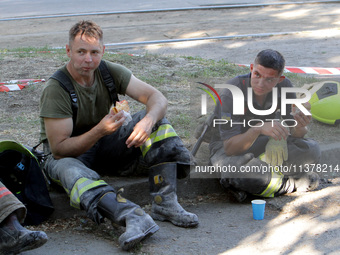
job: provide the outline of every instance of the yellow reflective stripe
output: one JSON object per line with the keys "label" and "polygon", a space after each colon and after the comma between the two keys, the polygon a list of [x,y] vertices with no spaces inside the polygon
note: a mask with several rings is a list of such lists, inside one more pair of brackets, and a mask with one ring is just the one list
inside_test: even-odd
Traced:
{"label": "yellow reflective stripe", "polygon": [[258,196],[265,197],[274,197],[274,195],[280,188],[282,184],[283,174],[275,170],[273,171],[272,172],[272,177],[270,182],[266,189],[260,194],[258,194]]}
{"label": "yellow reflective stripe", "polygon": [[154,132],[153,132],[147,140],[141,147],[142,153],[144,157],[153,144],[160,141],[168,138],[177,136],[177,134],[171,125],[167,124],[163,125],[162,125]]}
{"label": "yellow reflective stripe", "polygon": [[70,198],[70,202],[71,206],[78,208],[80,208],[80,198],[83,193],[95,187],[106,185],[108,184],[104,181],[103,180],[95,181],[85,178],[80,178],[75,184],[72,189],[71,191]]}

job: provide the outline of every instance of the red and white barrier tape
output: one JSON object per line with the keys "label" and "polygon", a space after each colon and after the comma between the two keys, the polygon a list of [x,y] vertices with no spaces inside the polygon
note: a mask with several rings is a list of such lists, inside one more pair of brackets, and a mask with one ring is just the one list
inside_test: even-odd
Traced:
{"label": "red and white barrier tape", "polygon": [[311,74],[328,75],[340,75],[340,68],[329,68],[311,67],[286,67],[285,70],[286,72],[297,73]]}
{"label": "red and white barrier tape", "polygon": [[[284,71],[290,73],[296,73],[309,74],[328,75],[340,75],[340,68],[331,68],[313,67],[293,67],[287,66]],[[248,67],[249,67],[249,65],[243,64],[238,64],[239,66]]]}
{"label": "red and white barrier tape", "polygon": [[22,89],[29,85],[35,84],[40,82],[44,82],[46,80],[42,79],[24,79],[20,80],[13,80],[4,82],[0,82],[0,92],[5,92],[21,90]]}

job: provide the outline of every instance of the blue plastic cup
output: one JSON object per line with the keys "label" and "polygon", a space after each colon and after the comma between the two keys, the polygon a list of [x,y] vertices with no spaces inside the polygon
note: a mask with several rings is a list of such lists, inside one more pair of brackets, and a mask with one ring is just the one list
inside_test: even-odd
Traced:
{"label": "blue plastic cup", "polygon": [[266,202],[265,200],[261,200],[257,199],[258,200],[252,200],[251,203],[252,203],[253,217],[256,220],[263,220],[264,218],[265,206]]}

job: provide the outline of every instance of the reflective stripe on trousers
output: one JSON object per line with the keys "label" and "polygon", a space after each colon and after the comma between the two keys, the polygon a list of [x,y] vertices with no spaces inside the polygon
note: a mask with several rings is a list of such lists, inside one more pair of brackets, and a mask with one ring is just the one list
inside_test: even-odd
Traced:
{"label": "reflective stripe on trousers", "polygon": [[18,199],[0,180],[0,223],[2,223],[11,213],[16,212],[18,218],[21,223],[23,222],[26,216],[26,209],[22,202],[18,200]]}
{"label": "reflective stripe on trousers", "polygon": [[171,137],[175,137],[178,135],[170,124],[162,124],[164,125],[160,125],[156,131],[152,133],[145,143],[141,146],[141,149],[143,157],[144,157],[154,143],[158,142]]}
{"label": "reflective stripe on trousers", "polygon": [[80,198],[84,192],[85,193],[87,191],[97,187],[104,186],[108,185],[105,181],[101,180],[96,181],[85,178],[79,178],[73,187],[71,191],[71,194],[69,194],[70,198],[70,205],[74,207],[80,209]]}
{"label": "reflective stripe on trousers", "polygon": [[262,197],[274,197],[275,193],[277,193],[280,189],[282,185],[282,181],[284,177],[284,175],[280,172],[275,170],[271,172],[271,180],[266,189],[260,194],[255,194]]}
{"label": "reflective stripe on trousers", "polygon": [[5,187],[1,187],[0,190],[0,198],[1,198],[7,195],[11,195],[12,193]]}

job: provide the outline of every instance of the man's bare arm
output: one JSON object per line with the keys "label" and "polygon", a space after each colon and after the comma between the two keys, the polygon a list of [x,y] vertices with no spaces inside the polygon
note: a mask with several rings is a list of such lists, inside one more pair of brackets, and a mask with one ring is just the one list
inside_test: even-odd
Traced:
{"label": "man's bare arm", "polygon": [[57,119],[55,118],[44,118],[46,132],[49,143],[53,156],[57,159],[68,157],[76,157],[84,153],[92,147],[98,140],[104,136],[112,133],[116,131],[123,123],[125,118],[121,112],[115,115],[111,114],[106,115],[101,121],[101,122],[87,132],[81,135],[77,136],[71,137],[73,128],[73,122],[72,118]]}
{"label": "man's bare arm", "polygon": [[227,140],[225,140],[223,144],[225,153],[227,156],[232,156],[241,154],[250,148],[251,146],[258,137],[260,134],[260,129],[250,128],[244,133],[236,135]]}
{"label": "man's bare arm", "polygon": [[265,135],[273,138],[276,140],[287,139],[289,134],[288,130],[284,127],[278,122],[265,122],[263,126],[257,125],[259,126],[249,128],[245,133],[239,134],[232,137],[224,142],[224,150],[226,155],[230,156],[235,155],[239,155],[243,153],[250,148],[255,141],[259,135]]}
{"label": "man's bare arm", "polygon": [[[302,138],[306,135],[308,131],[307,127],[310,123],[312,118],[311,115],[305,115],[300,111],[296,112],[296,107],[294,110],[294,119],[296,120],[297,124],[295,127],[290,128],[291,135],[294,137],[301,138]],[[311,107],[310,102],[309,104],[308,102],[303,104],[306,108],[306,109],[310,111]]]}
{"label": "man's bare arm", "polygon": [[165,116],[167,109],[167,101],[163,94],[159,91],[150,85],[138,79],[132,75],[132,76],[126,91],[126,94],[136,100],[146,105],[147,114],[134,128],[134,130],[126,142],[127,146],[130,147],[134,146],[137,147],[141,146],[149,137],[151,133],[152,127],[161,119]]}

